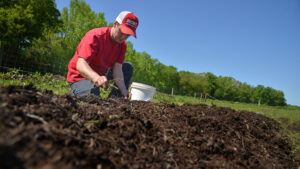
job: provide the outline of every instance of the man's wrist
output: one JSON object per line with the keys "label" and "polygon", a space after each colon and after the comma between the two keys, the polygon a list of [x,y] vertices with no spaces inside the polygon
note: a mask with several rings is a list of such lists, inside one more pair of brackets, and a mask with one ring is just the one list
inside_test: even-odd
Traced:
{"label": "man's wrist", "polygon": [[91,80],[92,80],[93,83],[98,82],[96,81],[100,78],[99,74],[98,76],[93,76]]}
{"label": "man's wrist", "polygon": [[127,97],[129,92],[126,90],[125,89],[122,93],[123,96],[126,97]]}

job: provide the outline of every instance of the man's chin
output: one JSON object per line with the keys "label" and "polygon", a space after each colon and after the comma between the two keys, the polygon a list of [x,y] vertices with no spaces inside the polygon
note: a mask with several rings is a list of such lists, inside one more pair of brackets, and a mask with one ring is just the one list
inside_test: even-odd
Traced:
{"label": "man's chin", "polygon": [[116,43],[122,43],[126,40],[121,40],[123,41],[119,41]]}
{"label": "man's chin", "polygon": [[112,39],[117,43],[122,43],[125,42],[120,40],[114,39]]}

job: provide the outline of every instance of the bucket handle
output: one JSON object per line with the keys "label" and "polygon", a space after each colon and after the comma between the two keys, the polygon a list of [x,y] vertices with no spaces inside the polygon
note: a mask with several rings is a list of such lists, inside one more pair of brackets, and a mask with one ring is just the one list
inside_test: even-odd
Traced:
{"label": "bucket handle", "polygon": [[131,95],[132,97],[131,90],[131,85],[128,90],[129,91],[128,95],[129,95],[128,99],[131,100]]}

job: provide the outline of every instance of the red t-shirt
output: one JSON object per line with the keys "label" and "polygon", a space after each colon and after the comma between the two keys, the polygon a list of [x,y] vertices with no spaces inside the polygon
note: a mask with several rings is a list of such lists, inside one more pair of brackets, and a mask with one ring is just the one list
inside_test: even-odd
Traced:
{"label": "red t-shirt", "polygon": [[108,68],[112,67],[114,63],[118,63],[123,64],[125,56],[126,48],[126,42],[118,43],[113,40],[110,35],[111,27],[105,27],[103,28],[97,28],[93,29],[86,33],[86,34],[82,39],[78,46],[76,51],[73,57],[70,61],[68,65],[68,69],[67,80],[69,82],[76,82],[80,80],[86,79],[77,71],[76,66],[79,57],[84,58],[88,62],[90,67],[96,72],[100,75],[102,75],[106,72]]}

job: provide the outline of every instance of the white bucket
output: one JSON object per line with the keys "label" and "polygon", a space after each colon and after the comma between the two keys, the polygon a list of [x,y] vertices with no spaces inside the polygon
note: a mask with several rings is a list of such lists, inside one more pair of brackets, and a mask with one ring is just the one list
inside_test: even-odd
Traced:
{"label": "white bucket", "polygon": [[156,88],[153,87],[145,84],[133,82],[131,85],[131,100],[148,101],[150,102],[153,98],[154,95],[156,91]]}

